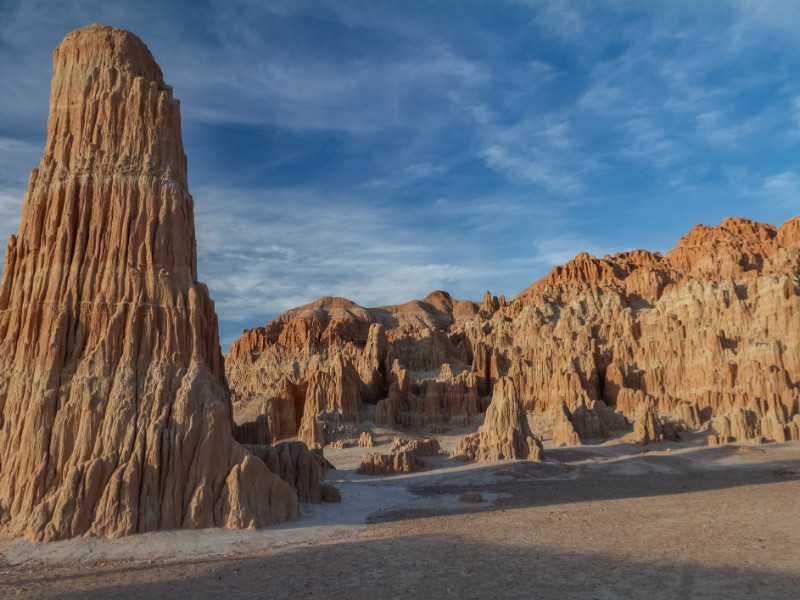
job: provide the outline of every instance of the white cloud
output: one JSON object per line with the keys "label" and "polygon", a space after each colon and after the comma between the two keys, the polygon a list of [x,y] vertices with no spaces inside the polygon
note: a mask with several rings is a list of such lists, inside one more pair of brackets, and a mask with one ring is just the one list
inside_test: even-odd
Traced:
{"label": "white cloud", "polygon": [[259,319],[326,295],[345,296],[364,305],[388,304],[425,295],[433,289],[445,288],[480,276],[480,269],[469,270],[463,265],[449,262],[447,257],[465,256],[459,249],[460,241],[448,237],[430,238],[423,222],[415,229],[413,220],[405,220],[394,208],[376,203],[351,201],[311,190],[236,191],[206,189],[195,192],[196,220],[201,277],[207,280],[220,314],[231,320]]}
{"label": "white cloud", "polygon": [[792,171],[787,171],[766,178],[763,183],[762,194],[765,202],[783,207],[800,211],[800,174]]}

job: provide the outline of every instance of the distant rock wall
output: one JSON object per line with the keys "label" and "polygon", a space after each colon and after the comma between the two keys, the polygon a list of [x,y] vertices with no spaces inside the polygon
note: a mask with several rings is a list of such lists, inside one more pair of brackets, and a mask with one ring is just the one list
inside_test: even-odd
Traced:
{"label": "distant rock wall", "polygon": [[[487,407],[500,379],[510,377],[524,410],[547,413],[560,421],[560,443],[573,443],[570,426],[580,438],[602,438],[636,420],[638,406],[652,402],[658,419],[696,429],[738,408],[752,411],[760,424],[769,412],[768,423],[758,426],[758,436],[777,440],[797,438],[793,419],[800,410],[800,217],[793,218],[779,228],[738,218],[725,219],[719,226],[696,226],[665,256],[640,250],[598,258],[585,253],[553,271],[509,302],[486,293],[482,305],[458,304],[440,291],[431,295],[436,301],[409,303],[378,314],[351,304],[345,320],[366,320],[361,326],[337,324],[343,313],[330,310],[328,298],[288,313],[262,329],[269,332],[297,327],[305,331],[338,331],[335,344],[322,334],[312,345],[296,346],[264,342],[257,352],[248,350],[253,332],[246,332],[225,360],[228,380],[241,402],[234,405],[238,413],[249,399],[272,393],[273,371],[287,375],[290,355],[298,385],[309,380],[314,370],[330,370],[336,352],[358,367],[363,383],[371,369],[375,374],[370,394],[358,393],[363,406],[377,403],[371,415],[375,424],[435,432],[454,426],[469,426]],[[382,321],[381,349],[366,359],[360,336],[368,324]],[[771,411],[754,408],[755,402],[772,407]],[[291,324],[297,319],[311,320],[302,326]]]}

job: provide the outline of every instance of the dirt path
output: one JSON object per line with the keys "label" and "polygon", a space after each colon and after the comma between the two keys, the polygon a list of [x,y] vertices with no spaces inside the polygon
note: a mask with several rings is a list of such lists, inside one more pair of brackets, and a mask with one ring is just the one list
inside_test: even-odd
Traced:
{"label": "dirt path", "polygon": [[[349,470],[337,472],[346,501],[339,507],[309,507],[300,523],[256,532],[168,532],[113,541],[78,540],[41,547],[16,541],[0,544],[0,552],[10,564],[0,568],[3,597],[54,598],[101,597],[126,598],[184,597],[353,598],[792,598],[800,587],[800,444],[708,448],[671,445],[642,455],[641,448],[613,444],[550,452],[551,459],[543,465],[521,462],[466,465],[441,458],[432,470],[412,476],[365,480]],[[465,505],[456,500],[464,490],[480,490],[490,501],[480,505]]]}

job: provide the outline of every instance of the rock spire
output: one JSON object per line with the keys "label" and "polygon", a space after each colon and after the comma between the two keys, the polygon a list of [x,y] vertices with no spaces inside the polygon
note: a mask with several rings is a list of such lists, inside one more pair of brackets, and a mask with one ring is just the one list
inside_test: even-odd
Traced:
{"label": "rock spire", "polygon": [[179,105],[146,45],[131,33],[99,24],[71,32],[55,50],[46,146],[40,164],[33,170],[23,204],[19,232],[8,240],[0,293],[0,529],[33,539],[50,540],[82,535],[114,536],[175,527],[255,527],[297,517],[297,492],[233,440],[230,400],[225,382],[214,307],[206,287],[197,281],[193,204],[187,185],[187,164],[182,145]]}

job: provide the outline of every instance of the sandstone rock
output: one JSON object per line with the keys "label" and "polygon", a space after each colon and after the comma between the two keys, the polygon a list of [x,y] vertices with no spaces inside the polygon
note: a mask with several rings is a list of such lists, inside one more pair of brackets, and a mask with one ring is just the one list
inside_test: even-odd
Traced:
{"label": "sandstone rock", "polygon": [[241,424],[234,424],[233,435],[234,439],[241,444],[256,445],[266,445],[270,443],[270,437],[268,423],[268,419],[266,415],[259,415],[255,420]]}
{"label": "sandstone rock", "polygon": [[800,441],[800,413],[793,416],[791,422],[787,426],[788,432],[787,436],[790,441]]}
{"label": "sandstone rock", "polygon": [[593,409],[588,409],[583,404],[574,410],[570,417],[572,423],[575,430],[581,439],[605,439],[609,437],[608,429],[605,421],[601,415]]}
{"label": "sandstone rock", "polygon": [[284,442],[273,447],[264,445],[246,445],[245,448],[255,456],[262,460],[268,469],[296,490],[299,501],[316,503],[327,501],[335,495],[324,482],[324,465],[302,442]]}
{"label": "sandstone rock", "polygon": [[412,450],[406,450],[395,453],[386,454],[376,453],[365,454],[358,469],[358,473],[369,475],[375,475],[399,473],[409,473],[417,471],[424,467],[424,463]]}
{"label": "sandstone rock", "polygon": [[757,415],[752,410],[741,408],[736,408],[731,411],[713,418],[710,425],[711,429],[716,435],[718,440],[733,441],[744,441],[754,439],[760,435],[760,429]]}
{"label": "sandstone rock", "polygon": [[634,424],[634,439],[642,444],[646,444],[654,442],[660,442],[664,440],[664,435],[655,402],[651,400],[642,404],[637,407],[636,416]]}
{"label": "sandstone rock", "polygon": [[702,424],[702,422],[697,405],[694,403],[684,401],[679,403],[678,418],[678,422],[682,423],[686,428],[693,429],[699,428]]}
{"label": "sandstone rock", "polygon": [[334,449],[342,449],[359,446],[359,441],[353,438],[346,439],[341,439],[333,441],[327,444],[327,447]]}
{"label": "sandstone rock", "polygon": [[325,426],[322,417],[324,413],[336,413],[344,420],[359,421],[361,412],[361,381],[355,368],[338,353],[333,360],[330,371],[315,371],[311,376],[307,385],[306,399],[298,437],[310,447],[325,444]]}
{"label": "sandstone rock", "polygon": [[376,404],[373,414],[373,421],[376,425],[380,426],[393,428],[396,424],[391,404],[387,398],[380,401]]}
{"label": "sandstone rock", "polygon": [[333,486],[329,485],[325,485],[323,488],[322,498],[321,501],[327,503],[341,503],[341,493],[339,489]]}
{"label": "sandstone rock", "polygon": [[602,401],[595,401],[593,408],[594,413],[601,418],[604,424],[607,432],[616,431],[629,431],[630,425],[625,415],[608,406]]}
{"label": "sandstone rock", "polygon": [[489,461],[507,459],[543,460],[542,444],[530,432],[526,417],[517,397],[513,382],[509,377],[503,377],[494,388],[492,401],[487,411],[484,423],[479,429],[477,433],[466,436],[460,440],[453,454],[470,460]]}
{"label": "sandstone rock", "polygon": [[358,446],[364,448],[369,448],[374,446],[375,442],[374,436],[369,432],[363,432],[360,436],[358,440]]}
{"label": "sandstone rock", "polygon": [[459,498],[460,502],[465,503],[481,503],[485,501],[481,493],[476,491],[469,491],[461,494]]}
{"label": "sandstone rock", "polygon": [[715,434],[709,434],[705,439],[705,444],[708,446],[717,446],[726,444],[735,441],[731,438],[727,438],[723,436],[719,436]]}
{"label": "sandstone rock", "polygon": [[214,309],[205,286],[197,281],[193,203],[187,187],[186,160],[181,141],[179,104],[146,46],[133,34],[98,24],[69,33],[55,51],[47,140],[41,163],[32,173],[24,201],[18,235],[9,238],[0,292],[0,525],[5,532],[43,541],[85,535],[110,536],[181,527],[257,527],[298,517],[296,491],[233,440],[230,397],[226,388]]}
{"label": "sandstone rock", "polygon": [[390,449],[390,453],[397,453],[406,451],[410,451],[421,457],[436,456],[446,454],[442,449],[438,440],[430,438],[420,439],[406,439],[399,437],[394,437]]}
{"label": "sandstone rock", "polygon": [[581,440],[572,423],[571,418],[571,414],[563,401],[560,407],[554,408],[552,412],[553,422],[552,446],[555,448],[563,446],[576,446],[581,445]]}
{"label": "sandstone rock", "polygon": [[[278,377],[297,370],[296,383],[308,382],[314,371],[329,371],[335,354],[353,366],[361,381],[360,403],[377,403],[371,417],[376,425],[432,433],[472,424],[479,413],[488,409],[491,391],[504,376],[511,379],[523,411],[548,415],[565,404],[578,437],[605,437],[612,431],[628,431],[640,407],[654,404],[664,438],[679,436],[682,428],[695,429],[738,408],[754,412],[758,437],[777,440],[796,436],[793,418],[800,412],[800,216],[777,228],[743,219],[725,219],[718,227],[696,226],[665,255],[638,250],[598,258],[584,253],[553,271],[508,303],[487,294],[483,304],[459,303],[443,292],[434,292],[421,301],[368,310],[342,300],[324,299],[286,314],[261,330],[242,336],[241,351],[232,352],[226,365],[234,388],[240,397],[268,398]],[[370,334],[374,324],[380,324],[383,335]]]}

